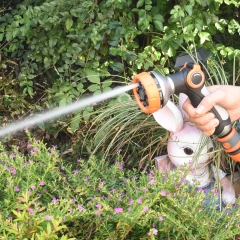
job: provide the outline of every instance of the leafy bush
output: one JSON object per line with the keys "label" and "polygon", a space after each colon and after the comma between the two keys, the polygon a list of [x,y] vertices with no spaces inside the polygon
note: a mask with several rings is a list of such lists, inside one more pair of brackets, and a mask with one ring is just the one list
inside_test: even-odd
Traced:
{"label": "leafy bush", "polygon": [[[29,136],[29,142],[23,155],[16,145],[11,152],[6,152],[1,145],[0,157],[1,161],[0,168],[1,177],[0,188],[0,205],[1,211],[0,218],[1,222],[0,235],[3,239],[124,239],[153,239],[157,238],[206,239],[226,239],[233,238],[239,231],[239,210],[228,206],[221,213],[211,204],[207,207],[202,206],[205,196],[202,192],[196,192],[194,188],[189,188],[184,179],[188,171],[185,167],[180,168],[174,172],[166,179],[163,173],[150,168],[146,173],[140,173],[135,170],[127,170],[121,158],[121,152],[117,153],[114,164],[110,165],[102,159],[92,158],[87,161],[78,158],[73,164],[62,161],[58,154],[57,146],[48,147],[40,141],[33,139]],[[214,193],[210,194],[214,201]]]}
{"label": "leafy bush", "polygon": [[109,88],[114,81],[120,82],[118,75],[123,76],[126,83],[130,77],[141,69],[146,70],[154,68],[163,73],[168,73],[172,68],[171,61],[182,47],[189,49],[202,46],[231,59],[240,55],[238,41],[233,41],[239,37],[240,27],[238,23],[239,17],[238,1],[220,0],[198,1],[200,0],[182,1],[178,4],[173,1],[144,0],[132,1],[118,1],[110,0],[106,1],[80,0],[76,1],[72,0],[66,1],[62,0],[40,1],[25,0],[14,8],[11,12],[6,11],[1,19],[0,32],[0,40],[3,44],[2,51],[6,56],[20,58],[18,63],[21,69],[18,78],[24,94],[31,96],[37,93],[37,89],[39,85],[49,93],[41,101],[50,106],[57,104],[64,105],[79,97],[87,91],[94,93],[98,93]]}

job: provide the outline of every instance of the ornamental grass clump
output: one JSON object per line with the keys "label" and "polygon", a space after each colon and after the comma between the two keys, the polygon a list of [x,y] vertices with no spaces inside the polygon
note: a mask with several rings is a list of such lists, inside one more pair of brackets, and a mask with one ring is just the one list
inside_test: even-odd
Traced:
{"label": "ornamental grass clump", "polygon": [[213,203],[215,198],[214,189],[211,194],[213,202],[204,207],[204,201],[207,196],[201,191],[196,191],[194,187],[190,187],[184,179],[189,170],[184,166],[169,174],[167,178],[164,173],[151,168],[144,172],[139,172],[134,169],[126,169],[120,149],[116,155],[114,164],[109,164],[103,159],[91,158],[87,160],[77,159],[73,162],[63,161],[59,156],[57,146],[48,147],[42,142],[31,138],[28,131],[26,131],[29,137],[29,142],[26,147],[26,152],[22,153],[15,145],[11,151],[6,151],[1,144],[0,149],[0,172],[1,176],[0,187],[0,219],[1,223],[0,230],[0,239],[112,239],[227,239],[232,238],[239,233],[239,216],[238,203],[234,206],[228,206],[220,212]]}

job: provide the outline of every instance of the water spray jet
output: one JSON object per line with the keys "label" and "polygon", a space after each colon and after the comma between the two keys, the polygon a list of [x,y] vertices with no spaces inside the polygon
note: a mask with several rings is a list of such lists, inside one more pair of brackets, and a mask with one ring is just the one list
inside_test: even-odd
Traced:
{"label": "water spray jet", "polygon": [[119,87],[107,92],[104,92],[98,95],[89,97],[86,98],[75,102],[71,104],[48,111],[44,112],[40,115],[35,115],[37,116],[30,117],[18,122],[15,122],[8,126],[0,129],[0,138],[11,133],[21,130],[27,127],[28,127],[50,120],[54,119],[61,116],[75,111],[93,104],[98,103],[103,101],[114,97],[120,94],[128,91],[134,88],[138,87],[138,83],[134,83],[136,84],[126,85],[128,86]]}

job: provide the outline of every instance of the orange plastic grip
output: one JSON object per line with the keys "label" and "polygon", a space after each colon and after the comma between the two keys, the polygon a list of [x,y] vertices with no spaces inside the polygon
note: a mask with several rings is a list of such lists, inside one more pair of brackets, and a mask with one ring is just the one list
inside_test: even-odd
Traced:
{"label": "orange plastic grip", "polygon": [[148,106],[144,106],[142,102],[141,103],[140,98],[137,92],[137,88],[134,88],[133,91],[134,95],[139,106],[143,112],[148,114],[153,113],[157,111],[161,108],[161,103],[160,94],[156,84],[154,80],[150,74],[146,72],[142,72],[133,77],[133,82],[131,83],[136,83],[140,82],[144,88],[148,99]]}
{"label": "orange plastic grip", "polygon": [[238,152],[235,154],[233,153],[239,150],[240,150],[240,136],[238,132],[236,131],[234,127],[232,127],[231,132],[227,135],[226,136],[221,138],[217,138],[218,142],[220,142],[225,151],[225,152],[229,153],[229,156],[235,161],[240,162],[240,152]]}

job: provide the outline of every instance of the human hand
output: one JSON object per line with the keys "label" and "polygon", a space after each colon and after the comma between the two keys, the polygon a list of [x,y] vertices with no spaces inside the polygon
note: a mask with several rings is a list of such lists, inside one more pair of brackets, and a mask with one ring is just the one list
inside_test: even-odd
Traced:
{"label": "human hand", "polygon": [[189,116],[189,121],[195,124],[195,126],[205,134],[205,135],[210,136],[215,132],[215,128],[219,125],[219,121],[212,112],[209,112],[214,105],[219,105],[225,108],[229,115],[232,122],[240,118],[240,87],[236,86],[224,85],[217,85],[208,87],[207,88],[210,94],[203,98],[197,108],[194,108],[188,98],[183,105],[183,109]]}

